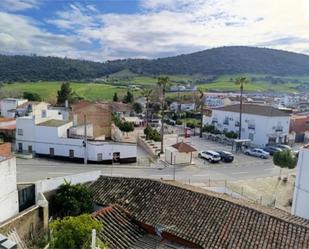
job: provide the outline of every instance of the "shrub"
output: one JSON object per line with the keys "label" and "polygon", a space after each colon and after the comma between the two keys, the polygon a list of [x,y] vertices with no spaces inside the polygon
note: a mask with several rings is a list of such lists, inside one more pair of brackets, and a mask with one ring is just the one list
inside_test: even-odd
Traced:
{"label": "shrub", "polygon": [[181,120],[177,119],[176,121],[176,125],[182,125],[183,122]]}
{"label": "shrub", "polygon": [[159,132],[155,129],[154,129],[150,126],[149,126],[144,129],[144,133],[146,136],[146,140],[153,140],[157,142],[161,141],[161,137]]}
{"label": "shrub", "polygon": [[297,157],[294,156],[291,151],[287,150],[283,151],[279,151],[275,153],[274,152],[273,159],[274,164],[282,168],[287,168],[292,169],[296,167],[297,161]]}

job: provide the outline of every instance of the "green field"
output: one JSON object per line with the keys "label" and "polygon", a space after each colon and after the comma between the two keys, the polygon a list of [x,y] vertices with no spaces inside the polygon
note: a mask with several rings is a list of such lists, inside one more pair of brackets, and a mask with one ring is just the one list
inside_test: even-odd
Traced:
{"label": "green field", "polygon": [[[71,86],[74,92],[79,96],[84,98],[84,99],[93,101],[98,100],[111,100],[114,93],[117,92],[119,96],[124,95],[128,88],[117,86],[113,86],[104,84],[84,83],[71,83]],[[59,82],[39,82],[37,83],[22,83],[6,84],[1,90],[5,92],[17,94],[19,93],[21,96],[23,92],[31,92],[39,94],[43,100],[53,102],[56,100],[57,92],[59,90],[61,83]]]}
{"label": "green field", "polygon": [[[154,88],[156,86],[157,78],[152,76],[141,76],[128,72],[120,72],[113,75],[103,83],[90,83],[72,82],[71,85],[76,94],[84,99],[93,101],[98,100],[111,100],[114,93],[117,92],[120,99],[132,85],[136,85],[141,88],[148,87]],[[26,82],[22,83],[5,84],[1,90],[2,92],[2,96],[9,97],[16,96],[22,96],[23,92],[30,92],[37,93],[46,101],[55,102],[57,94],[61,84],[61,82],[44,82],[30,83]],[[207,91],[238,91],[239,87],[232,82],[239,75],[224,75],[219,77],[210,83],[206,83],[201,80],[205,76],[197,75],[174,75],[170,76],[171,84],[181,84],[194,82],[200,88]],[[297,93],[298,91],[295,87],[309,85],[309,76],[304,76],[298,77],[294,76],[292,77],[279,77],[287,82],[283,83],[273,84],[269,82],[261,80],[257,80],[244,86],[244,92],[276,92]],[[265,75],[247,75],[248,78],[255,77],[265,77]],[[168,96],[177,96],[179,93],[168,93]],[[135,97],[139,95],[138,90],[134,92]],[[181,95],[188,95],[188,93],[181,93]]]}

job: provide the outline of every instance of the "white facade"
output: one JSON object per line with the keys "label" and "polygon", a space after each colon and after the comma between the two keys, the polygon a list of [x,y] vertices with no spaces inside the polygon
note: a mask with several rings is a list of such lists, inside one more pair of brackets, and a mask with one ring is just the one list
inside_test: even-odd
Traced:
{"label": "white facade", "polygon": [[[250,139],[254,145],[264,146],[269,143],[284,143],[289,133],[290,117],[288,116],[266,116],[254,114],[242,113],[242,124],[241,139]],[[239,113],[213,109],[211,118],[204,116],[203,121],[203,125],[208,125],[213,124],[218,129],[222,131],[233,131],[237,133],[239,132]]]}
{"label": "white facade", "polygon": [[17,118],[16,125],[16,148],[21,152],[34,153],[40,155],[59,157],[63,157],[75,159],[82,159],[86,156],[88,160],[95,161],[105,161],[112,160],[115,155],[119,157],[120,161],[128,159],[136,159],[137,149],[136,144],[124,143],[116,143],[104,141],[100,141],[88,140],[86,150],[83,144],[83,138],[73,138],[69,137],[70,129],[77,129],[73,126],[73,122],[60,121],[53,125],[47,121],[39,124],[34,116],[32,117],[27,117]]}
{"label": "white facade", "polygon": [[295,186],[294,193],[292,209],[292,214],[306,219],[309,219],[309,183],[308,179],[309,173],[309,148],[302,148],[299,153],[299,157],[297,165],[297,169]]}
{"label": "white facade", "polygon": [[18,194],[16,182],[16,161],[15,156],[11,158],[0,158],[0,223],[8,219],[17,214],[19,210],[18,199]]}
{"label": "white facade", "polygon": [[186,103],[172,102],[170,105],[170,110],[173,111],[179,111],[177,110],[186,111],[190,111],[195,110],[196,106],[195,103]]}
{"label": "white facade", "polygon": [[10,118],[14,118],[15,116],[15,111],[11,111],[14,110],[18,107],[16,106],[18,106],[28,101],[25,99],[5,98],[7,99],[5,99],[1,100],[0,107],[1,105],[1,116]]}

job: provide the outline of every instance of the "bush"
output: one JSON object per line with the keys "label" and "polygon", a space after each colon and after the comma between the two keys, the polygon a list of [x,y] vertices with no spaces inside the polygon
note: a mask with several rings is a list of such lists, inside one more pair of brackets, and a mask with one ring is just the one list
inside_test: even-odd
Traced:
{"label": "bush", "polygon": [[23,98],[28,100],[31,101],[42,101],[42,99],[40,95],[36,93],[28,92],[24,92],[23,94]]}
{"label": "bush", "polygon": [[73,185],[69,182],[65,181],[65,183],[60,186],[57,190],[55,195],[51,201],[51,206],[56,215],[60,217],[69,216],[67,215],[76,216],[85,213],[89,213],[93,211],[92,198],[91,193],[88,188],[84,185],[79,184]]}
{"label": "bush", "polygon": [[146,136],[146,140],[153,140],[157,142],[161,141],[161,136],[159,132],[155,129],[154,129],[150,126],[149,126],[144,129],[144,133]]}
{"label": "bush", "polygon": [[[102,224],[98,221],[94,219],[89,214],[86,214],[75,217],[70,216],[63,219],[62,220],[58,219],[50,223],[50,229],[52,230],[51,239],[51,248],[58,249],[82,249],[86,242],[91,240],[91,236],[92,228],[99,232],[102,228]],[[89,245],[87,248],[90,248],[90,241]]]}
{"label": "bush", "polygon": [[182,125],[183,122],[181,120],[177,119],[176,121],[176,125]]}
{"label": "bush", "polygon": [[238,134],[236,132],[232,131],[226,131],[228,132],[224,132],[224,135],[228,138],[232,139],[236,139],[238,136]]}
{"label": "bush", "polygon": [[291,151],[287,150],[283,151],[279,151],[275,153],[274,152],[273,159],[274,164],[282,168],[287,168],[292,169],[296,167],[297,161],[297,157],[294,156]]}

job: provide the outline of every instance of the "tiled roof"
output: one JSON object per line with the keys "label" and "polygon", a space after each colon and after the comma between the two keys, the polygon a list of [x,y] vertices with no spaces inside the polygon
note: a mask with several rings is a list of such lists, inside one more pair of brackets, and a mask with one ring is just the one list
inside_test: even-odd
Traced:
{"label": "tiled roof", "polygon": [[253,204],[243,200],[234,199],[226,196],[206,191],[201,192],[149,179],[110,177],[105,177],[101,176],[98,180],[91,184],[90,188],[94,196],[94,201],[98,204],[103,206],[116,203],[129,212],[139,221],[152,226],[161,226],[168,227],[167,232],[192,243],[202,248],[226,248],[230,249],[237,248],[261,248],[266,249],[271,248],[275,249],[284,248],[297,248],[302,249],[309,248],[309,229],[308,222],[302,219],[287,214],[287,213]]}
{"label": "tiled roof", "polygon": [[177,149],[180,152],[187,152],[185,153],[197,151],[196,149],[188,144],[183,142],[179,142],[179,143],[172,145],[172,147]]}
{"label": "tiled roof", "polygon": [[36,125],[40,126],[55,127],[59,127],[65,125],[63,124],[67,124],[69,121],[60,120],[52,119],[51,120],[45,121]]}
{"label": "tiled roof", "polygon": [[107,207],[100,210],[93,215],[96,219],[102,223],[103,229],[98,233],[98,237],[103,241],[107,243],[109,249],[157,249],[155,248],[170,249],[183,248],[166,242],[161,244],[161,239],[160,237],[148,234],[147,231],[140,227],[136,221],[132,218],[130,214],[116,204],[111,206]]}
{"label": "tiled roof", "polygon": [[[279,109],[275,108],[271,106],[264,105],[248,104],[243,104],[242,107],[242,112],[244,113],[256,115],[267,116],[271,117],[278,116],[290,116],[290,113],[288,113]],[[239,113],[240,109],[240,105],[238,104],[234,104],[236,105],[230,105],[222,107],[214,108],[214,110],[224,111],[229,112],[235,112]]]}

